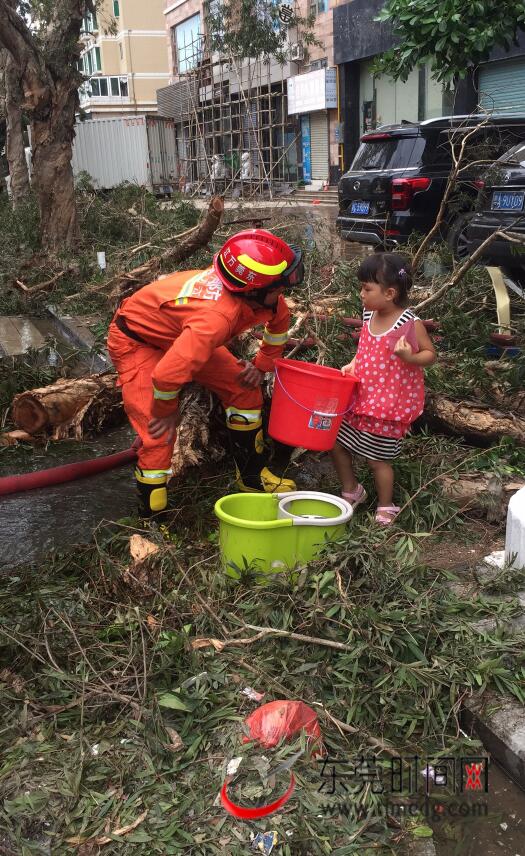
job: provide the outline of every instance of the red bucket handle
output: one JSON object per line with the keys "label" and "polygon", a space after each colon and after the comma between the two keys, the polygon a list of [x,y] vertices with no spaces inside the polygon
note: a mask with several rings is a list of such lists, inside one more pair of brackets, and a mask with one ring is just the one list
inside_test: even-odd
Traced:
{"label": "red bucket handle", "polygon": [[307,412],[315,415],[329,417],[338,417],[346,415],[351,409],[351,404],[343,413],[326,413],[314,410],[311,408],[305,406],[291,396],[284,386],[279,376],[277,365],[275,365],[274,370],[276,379],[286,396],[296,405]]}

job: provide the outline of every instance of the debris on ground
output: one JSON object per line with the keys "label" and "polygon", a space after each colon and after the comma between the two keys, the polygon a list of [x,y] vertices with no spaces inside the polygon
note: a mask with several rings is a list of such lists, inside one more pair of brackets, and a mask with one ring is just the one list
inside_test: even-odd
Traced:
{"label": "debris on ground", "polygon": [[270,831],[272,832],[258,833],[252,838],[251,849],[256,852],[264,854],[264,856],[270,856],[272,853],[275,847],[279,842],[279,837],[277,831]]}
{"label": "debris on ground", "polygon": [[278,700],[262,705],[250,714],[245,721],[247,732],[242,742],[256,741],[266,748],[277,746],[282,740],[289,740],[304,730],[309,739],[310,747],[315,751],[320,753],[322,745],[321,738],[321,733],[316,712],[302,701]]}
{"label": "debris on ground", "polygon": [[254,702],[261,702],[265,695],[265,693],[258,692],[251,687],[246,687],[240,692]]}

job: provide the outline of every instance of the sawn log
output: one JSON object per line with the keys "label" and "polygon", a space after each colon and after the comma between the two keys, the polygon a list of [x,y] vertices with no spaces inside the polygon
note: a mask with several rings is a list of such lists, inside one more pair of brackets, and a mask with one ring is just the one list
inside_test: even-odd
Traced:
{"label": "sawn log", "polygon": [[477,402],[465,401],[455,401],[436,393],[428,392],[426,397],[425,414],[429,418],[436,419],[445,427],[455,433],[465,436],[471,436],[492,441],[505,436],[511,436],[519,445],[525,445],[525,417],[514,412],[498,410]]}
{"label": "sawn log", "polygon": [[116,375],[110,372],[101,374],[78,378],[62,379],[46,387],[26,391],[14,397],[12,409],[13,420],[19,428],[33,435],[45,433],[55,439],[75,438],[80,439],[88,426],[97,431],[121,410],[121,399],[120,392],[116,387]]}

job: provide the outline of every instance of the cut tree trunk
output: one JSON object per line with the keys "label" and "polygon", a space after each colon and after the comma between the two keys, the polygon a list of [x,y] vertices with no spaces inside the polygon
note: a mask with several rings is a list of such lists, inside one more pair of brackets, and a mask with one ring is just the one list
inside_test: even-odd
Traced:
{"label": "cut tree trunk", "polygon": [[442,395],[429,392],[426,397],[425,414],[428,418],[435,420],[452,432],[465,436],[470,436],[490,441],[494,441],[506,436],[511,436],[519,445],[525,445],[525,417],[511,412],[504,412],[476,402],[466,401],[459,402],[449,399]]}
{"label": "cut tree trunk", "polygon": [[13,400],[12,412],[13,420],[18,427],[32,435],[43,434],[51,435],[53,439],[81,438],[87,430],[95,431],[117,419],[121,411],[121,401],[120,390],[116,388],[116,376],[113,372],[80,378],[62,379],[49,386],[20,393]]}
{"label": "cut tree trunk", "polygon": [[23,96],[19,72],[11,56],[8,53],[5,66],[6,154],[9,167],[11,196],[14,208],[30,194],[30,185],[25,153],[25,148],[22,125],[22,114],[20,106],[23,100]]}
{"label": "cut tree trunk", "polygon": [[227,438],[223,411],[214,396],[206,389],[196,384],[189,384],[181,391],[180,400],[181,419],[177,432],[177,436],[172,459],[172,467],[173,479],[179,476],[189,467],[201,465],[206,462],[218,462],[226,456]]}
{"label": "cut tree trunk", "polygon": [[480,472],[475,472],[468,475],[462,475],[456,479],[446,476],[442,478],[441,482],[445,496],[454,501],[461,510],[473,512],[475,516],[487,517],[490,522],[500,522],[506,515],[509,501],[511,496],[518,490],[525,486],[525,480],[510,477],[503,480],[493,475]]}

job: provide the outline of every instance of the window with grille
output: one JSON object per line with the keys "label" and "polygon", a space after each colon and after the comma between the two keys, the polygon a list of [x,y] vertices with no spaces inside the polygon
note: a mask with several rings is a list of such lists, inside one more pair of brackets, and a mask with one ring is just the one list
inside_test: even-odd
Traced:
{"label": "window with grille", "polygon": [[178,25],[172,28],[172,37],[177,66],[178,73],[183,73],[192,69],[201,61],[202,55],[202,35],[200,19],[200,15],[198,14],[189,18]]}
{"label": "window with grille", "polygon": [[328,11],[328,0],[313,0],[315,1],[310,3],[310,15],[315,16],[324,13]]}

